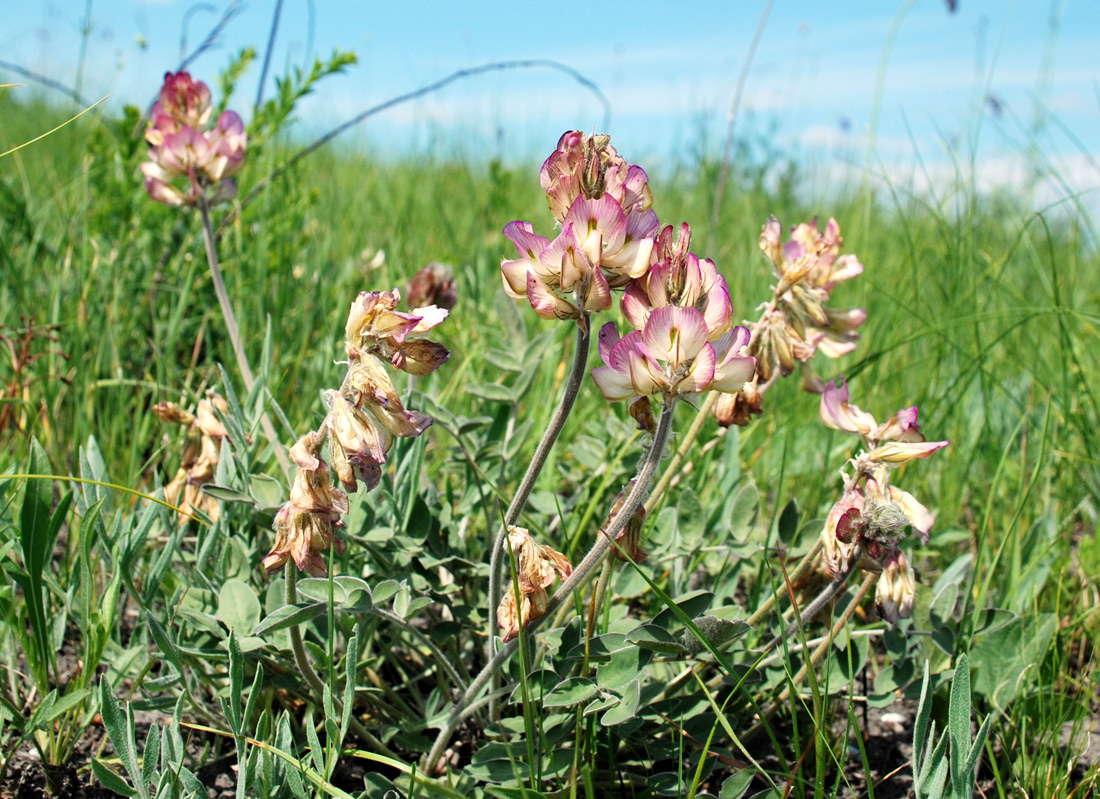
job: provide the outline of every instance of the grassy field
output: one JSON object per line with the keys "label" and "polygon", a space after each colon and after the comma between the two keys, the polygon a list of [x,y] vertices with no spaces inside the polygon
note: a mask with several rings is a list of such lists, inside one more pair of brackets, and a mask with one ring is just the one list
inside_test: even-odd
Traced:
{"label": "grassy field", "polygon": [[[919,576],[913,617],[892,628],[863,601],[803,679],[801,645],[831,634],[827,618],[816,618],[774,651],[764,647],[822,584],[807,578],[788,587],[783,576],[816,541],[857,443],[818,422],[818,398],[786,379],[767,394],[763,416],[727,433],[708,419],[644,528],[648,562],[607,572],[608,597],[590,617],[584,590],[505,667],[500,721],[484,707],[453,734],[443,777],[423,761],[451,702],[486,660],[488,550],[499,521],[551,415],[573,353],[573,324],[542,320],[502,292],[499,264],[515,252],[500,230],[515,218],[552,230],[537,169],[428,159],[386,165],[341,148],[320,150],[273,180],[248,206],[218,206],[220,263],[260,388],[247,397],[204,259],[199,213],[155,205],[143,191],[138,165],[147,155],[137,120],[92,115],[0,161],[0,317],[12,356],[4,359],[0,471],[0,665],[0,761],[13,785],[32,747],[46,764],[76,768],[129,795],[185,795],[214,762],[238,764],[249,795],[478,796],[718,795],[899,796],[911,783],[907,749],[926,662],[936,730],[951,729],[953,769],[972,730],[948,711],[953,669],[967,655],[975,721],[991,720],[976,774],[983,796],[1090,797],[1098,785],[1096,644],[1100,633],[1098,306],[1100,263],[1092,221],[1071,202],[1035,213],[1023,198],[978,196],[965,181],[930,199],[875,180],[820,208],[799,192],[799,169],[735,163],[716,229],[709,226],[719,164],[686,163],[652,186],[661,223],[691,222],[696,252],[713,259],[728,282],[736,319],[752,320],[775,280],[756,240],[772,213],[785,225],[834,216],[866,272],[836,290],[835,305],[868,309],[859,349],[839,361],[815,360],[822,377],[847,376],[854,403],[882,419],[917,404],[923,433],[952,445],[899,471],[895,480],[936,513],[929,543],[903,542]],[[442,369],[397,388],[437,422],[423,437],[397,442],[378,490],[352,495],[344,553],[333,557],[331,574],[365,579],[369,592],[331,579],[299,583],[302,615],[286,615],[284,578],[260,568],[287,483],[258,423],[266,405],[286,446],[325,416],[321,391],[339,386],[346,314],[358,291],[399,287],[430,261],[453,265],[458,305],[433,335],[453,353]],[[643,455],[648,438],[587,379],[523,519],[536,536],[578,562]],[[193,407],[209,387],[230,399],[226,426],[251,431],[251,444],[231,434],[218,467],[220,520],[185,523],[149,498],[177,472],[183,432],[154,415],[156,402]],[[0,153],[65,119],[46,104],[19,103],[0,94]],[[747,620],[773,592],[780,600],[734,640],[691,655],[678,642],[688,619]],[[243,198],[294,151],[271,126],[238,177]],[[325,689],[319,692],[295,667],[291,621]],[[697,415],[681,402],[673,421],[673,452]],[[905,715],[902,734],[880,719],[885,709]],[[850,604],[858,578],[831,613]]]}

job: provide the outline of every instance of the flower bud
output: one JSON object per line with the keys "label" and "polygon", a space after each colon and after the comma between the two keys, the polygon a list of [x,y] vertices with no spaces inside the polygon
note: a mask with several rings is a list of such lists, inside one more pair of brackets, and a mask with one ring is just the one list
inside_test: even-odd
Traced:
{"label": "flower bud", "polygon": [[630,415],[638,425],[639,430],[652,434],[656,429],[656,422],[652,407],[652,404],[648,396],[639,396],[629,402],[628,409]]}
{"label": "flower bud", "polygon": [[716,419],[721,427],[728,427],[732,425],[747,426],[753,417],[762,414],[763,395],[758,388],[758,381],[755,377],[752,381],[747,382],[742,390],[733,393],[721,394],[718,399],[714,411]]}
{"label": "flower bud", "polygon": [[[636,563],[643,563],[647,558],[649,554],[640,547],[641,534],[646,515],[644,506],[639,506],[615,539],[618,544],[612,551],[614,556],[620,561],[627,562],[628,558]],[[619,493],[615,500],[603,529],[606,530],[615,520],[625,501],[627,494],[634,485],[633,479],[624,490]]]}
{"label": "flower bud", "polygon": [[886,562],[876,585],[876,603],[883,617],[896,626],[900,619],[911,617],[915,598],[915,574],[904,553],[898,549]]}

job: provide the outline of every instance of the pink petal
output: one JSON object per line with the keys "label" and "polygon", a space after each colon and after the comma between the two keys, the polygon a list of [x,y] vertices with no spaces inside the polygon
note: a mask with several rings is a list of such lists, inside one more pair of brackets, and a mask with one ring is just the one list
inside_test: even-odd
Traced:
{"label": "pink petal", "polygon": [[599,367],[592,370],[592,377],[604,398],[610,401],[616,401],[628,398],[635,393],[629,373],[621,373],[609,367]]}
{"label": "pink petal", "polygon": [[659,360],[667,361],[671,370],[676,371],[684,364],[695,357],[707,342],[708,332],[705,320],[702,314],[693,308],[682,308],[675,306],[667,306],[653,311],[643,333],[644,346],[648,353]]}
{"label": "pink petal", "polygon": [[702,348],[694,359],[688,371],[683,378],[673,385],[672,389],[682,394],[691,393],[701,393],[711,387],[715,374],[715,351],[711,344],[705,342]]}
{"label": "pink petal", "polygon": [[645,274],[650,266],[650,261],[653,245],[653,239],[647,238],[626,243],[620,248],[616,250],[604,243],[604,255],[601,262],[601,266],[610,271],[632,278],[638,278]]}
{"label": "pink petal", "polygon": [[640,330],[644,328],[651,312],[650,301],[638,281],[632,281],[627,287],[622,297],[621,306],[623,313],[627,320],[635,329]]}
{"label": "pink petal", "polygon": [[600,270],[596,269],[591,274],[591,279],[583,302],[585,311],[594,312],[608,310],[611,306],[611,288]]}
{"label": "pink petal", "polygon": [[526,295],[527,277],[529,273],[528,266],[532,261],[527,258],[512,260],[505,260],[500,263],[504,289],[507,294],[514,299],[523,299]]}
{"label": "pink petal", "polygon": [[948,440],[932,442],[912,442],[914,443],[892,441],[881,444],[870,452],[868,457],[874,461],[898,465],[914,459],[922,459],[928,457],[936,451],[950,445]]}
{"label": "pink petal", "polygon": [[449,314],[449,310],[433,305],[413,309],[412,315],[420,317],[420,320],[410,333],[423,333],[438,325],[448,318]]}
{"label": "pink petal", "polygon": [[590,200],[579,196],[571,206],[563,221],[563,227],[571,222],[575,228],[574,236],[587,243],[598,231],[602,244],[601,253],[587,253],[593,262],[599,262],[603,252],[617,253],[622,247],[625,241],[626,229],[626,220],[620,205],[610,196],[605,195],[600,198]]}
{"label": "pink petal", "polygon": [[606,365],[612,365],[611,354],[613,349],[620,339],[615,323],[611,322],[607,322],[601,328],[598,335],[598,344],[600,356]]}
{"label": "pink petal", "polygon": [[568,319],[577,318],[580,314],[579,309],[571,303],[557,296],[541,281],[529,272],[527,276],[527,297],[535,313],[541,317],[549,319]]}
{"label": "pink petal", "polygon": [[520,255],[537,260],[539,254],[549,246],[551,240],[533,233],[533,227],[531,223],[517,220],[509,223],[503,228],[503,235],[515,244]]}
{"label": "pink petal", "polygon": [[849,404],[849,392],[846,384],[838,388],[835,381],[830,381],[824,389],[819,407],[819,415],[822,421],[826,426],[846,432],[862,435],[866,435],[876,426],[873,417],[861,411],[858,407]]}
{"label": "pink petal", "polygon": [[640,348],[631,348],[627,353],[630,379],[636,394],[648,396],[660,390],[668,388],[666,376],[654,359],[642,352]]}
{"label": "pink petal", "polygon": [[719,276],[706,293],[706,304],[703,311],[710,339],[714,340],[729,330],[732,319],[732,305],[725,279]]}

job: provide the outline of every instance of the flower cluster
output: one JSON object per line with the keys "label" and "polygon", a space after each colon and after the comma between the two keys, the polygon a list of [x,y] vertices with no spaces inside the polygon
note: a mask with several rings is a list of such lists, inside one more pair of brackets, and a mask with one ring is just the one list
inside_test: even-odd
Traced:
{"label": "flower cluster", "polygon": [[145,137],[150,146],[149,161],[141,165],[147,192],[156,201],[173,206],[186,205],[193,206],[202,201],[215,203],[234,198],[237,186],[230,178],[243,168],[247,138],[241,118],[233,111],[223,111],[211,129],[209,125],[212,114],[210,90],[205,83],[193,80],[189,73],[182,71],[177,73],[167,73],[158,99],[153,105]]}
{"label": "flower cluster", "polygon": [[795,226],[787,243],[782,243],[780,222],[773,217],[765,227],[759,239],[759,247],[774,266],[778,282],[774,289],[774,299],[759,322],[759,333],[750,350],[759,358],[760,377],[767,382],[776,371],[785,376],[794,370],[796,363],[801,365],[804,383],[820,390],[819,382],[807,363],[818,350],[832,359],[854,350],[860,337],[856,331],[866,318],[864,309],[837,310],[826,306],[834,286],[862,274],[863,266],[853,254],[839,255],[843,243],[837,221],[830,219],[824,232],[818,230],[815,222]]}
{"label": "flower cluster", "polygon": [[526,298],[539,317],[583,320],[588,313],[611,308],[611,289],[623,287],[632,279],[642,276],[648,270],[659,221],[651,208],[652,199],[645,171],[637,165],[630,165],[611,147],[607,136],[588,136],[572,130],[561,137],[556,151],[544,163],[540,177],[551,211],[562,227],[554,240],[535,234],[532,224],[522,221],[509,222],[503,233],[516,247],[520,257],[501,263],[505,291],[515,299]]}
{"label": "flower cluster", "polygon": [[[320,427],[300,438],[289,454],[298,468],[289,500],[276,516],[276,542],[262,563],[269,572],[283,566],[291,557],[300,569],[315,575],[326,572],[321,554],[334,544],[340,552],[343,544],[333,536],[348,508],[347,492],[356,492],[361,481],[369,491],[376,487],[395,437],[417,437],[434,421],[428,416],[405,408],[384,366],[385,362],[412,375],[426,375],[444,363],[450,354],[442,345],[424,338],[424,334],[447,318],[448,310],[431,305],[405,312],[397,310],[402,297],[396,288],[390,292],[361,292],[352,304],[346,326],[347,373],[341,389],[324,393],[329,411]],[[329,464],[320,459],[327,440]],[[332,472],[343,489],[334,486]]]}
{"label": "flower cluster", "polygon": [[864,267],[853,254],[840,255],[842,240],[838,223],[830,218],[824,233],[818,230],[816,221],[793,227],[789,241],[782,243],[780,222],[773,217],[765,226],[759,238],[760,249],[773,265],[777,280],[771,300],[762,306],[762,314],[752,326],[748,353],[758,359],[758,375],[740,391],[721,395],[713,409],[720,426],[745,425],[763,410],[763,394],[778,378],[790,375],[798,366],[805,390],[820,394],[824,385],[810,367],[811,358],[819,351],[833,359],[854,350],[859,339],[858,329],[867,318],[864,309],[839,310],[826,306],[835,285],[860,275]]}
{"label": "flower cluster", "polygon": [[732,308],[727,285],[712,262],[690,252],[691,230],[685,222],[677,233],[671,225],[661,231],[644,169],[627,163],[610,145],[609,137],[570,131],[562,136],[554,153],[544,163],[540,178],[551,212],[561,225],[561,232],[553,241],[535,233],[531,223],[515,220],[503,230],[521,256],[501,263],[505,291],[515,299],[527,298],[536,313],[545,318],[575,319],[586,325],[588,314],[611,308],[611,290],[623,287],[622,310],[634,330],[621,337],[613,323],[605,324],[599,334],[600,352],[605,364],[591,373],[600,390],[609,401],[631,398],[630,411],[642,427],[653,428],[650,396],[669,398],[713,389],[722,392],[739,392],[755,373],[755,360],[744,352],[751,336],[745,327],[732,327]]}
{"label": "flower cluster", "polygon": [[217,415],[216,410],[225,413],[228,408],[226,401],[212,390],[198,403],[194,413],[185,410],[174,403],[168,402],[157,403],[152,410],[163,421],[187,426],[186,439],[179,468],[171,481],[164,489],[165,501],[178,507],[180,523],[186,523],[196,510],[214,522],[220,514],[218,501],[212,496],[202,492],[202,486],[213,482],[219,461],[221,441],[226,438],[227,432]]}
{"label": "flower cluster", "polygon": [[516,576],[520,596],[511,588],[505,591],[497,611],[497,620],[502,632],[503,641],[507,642],[518,636],[521,627],[545,614],[549,601],[546,590],[553,582],[556,575],[564,581],[572,572],[572,567],[567,558],[549,546],[536,544],[526,528],[509,526],[505,545],[511,552],[515,560]]}
{"label": "flower cluster", "polygon": [[698,393],[712,389],[723,393],[740,391],[755,373],[756,360],[743,352],[751,339],[747,328],[732,325],[732,308],[727,285],[712,262],[688,251],[692,234],[686,222],[674,243],[672,226],[667,226],[658,237],[654,251],[655,263],[644,273],[630,282],[624,293],[622,306],[625,317],[635,329],[621,338],[613,322],[603,326],[599,338],[600,353],[606,365],[593,370],[593,377],[605,398],[612,401],[634,396],[645,399],[655,394],[663,396]]}
{"label": "flower cluster", "polygon": [[868,413],[849,403],[849,388],[831,381],[825,386],[820,403],[820,419],[828,427],[861,436],[865,449],[849,462],[853,474],[844,474],[845,484],[843,494],[831,509],[822,532],[822,567],[833,578],[855,567],[881,572],[878,588],[879,603],[885,616],[892,620],[907,616],[912,607],[913,571],[897,544],[911,526],[925,544],[934,519],[928,509],[907,492],[890,484],[890,468],[915,459],[925,458],[948,445],[949,441],[927,442],[917,423],[918,409],[914,406],[899,411],[881,425]]}

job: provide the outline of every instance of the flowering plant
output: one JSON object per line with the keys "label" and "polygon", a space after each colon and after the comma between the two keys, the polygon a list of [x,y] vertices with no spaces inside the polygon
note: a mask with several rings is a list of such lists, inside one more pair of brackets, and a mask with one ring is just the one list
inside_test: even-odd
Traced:
{"label": "flowering plant", "polygon": [[166,74],[160,94],[151,111],[145,138],[149,145],[149,160],[141,165],[146,190],[152,199],[167,205],[194,205],[204,202],[216,204],[236,197],[236,184],[231,178],[243,168],[247,137],[242,120],[236,112],[228,110],[221,113],[212,128],[209,123],[212,114],[210,90],[204,82],[194,80],[187,71]]}

